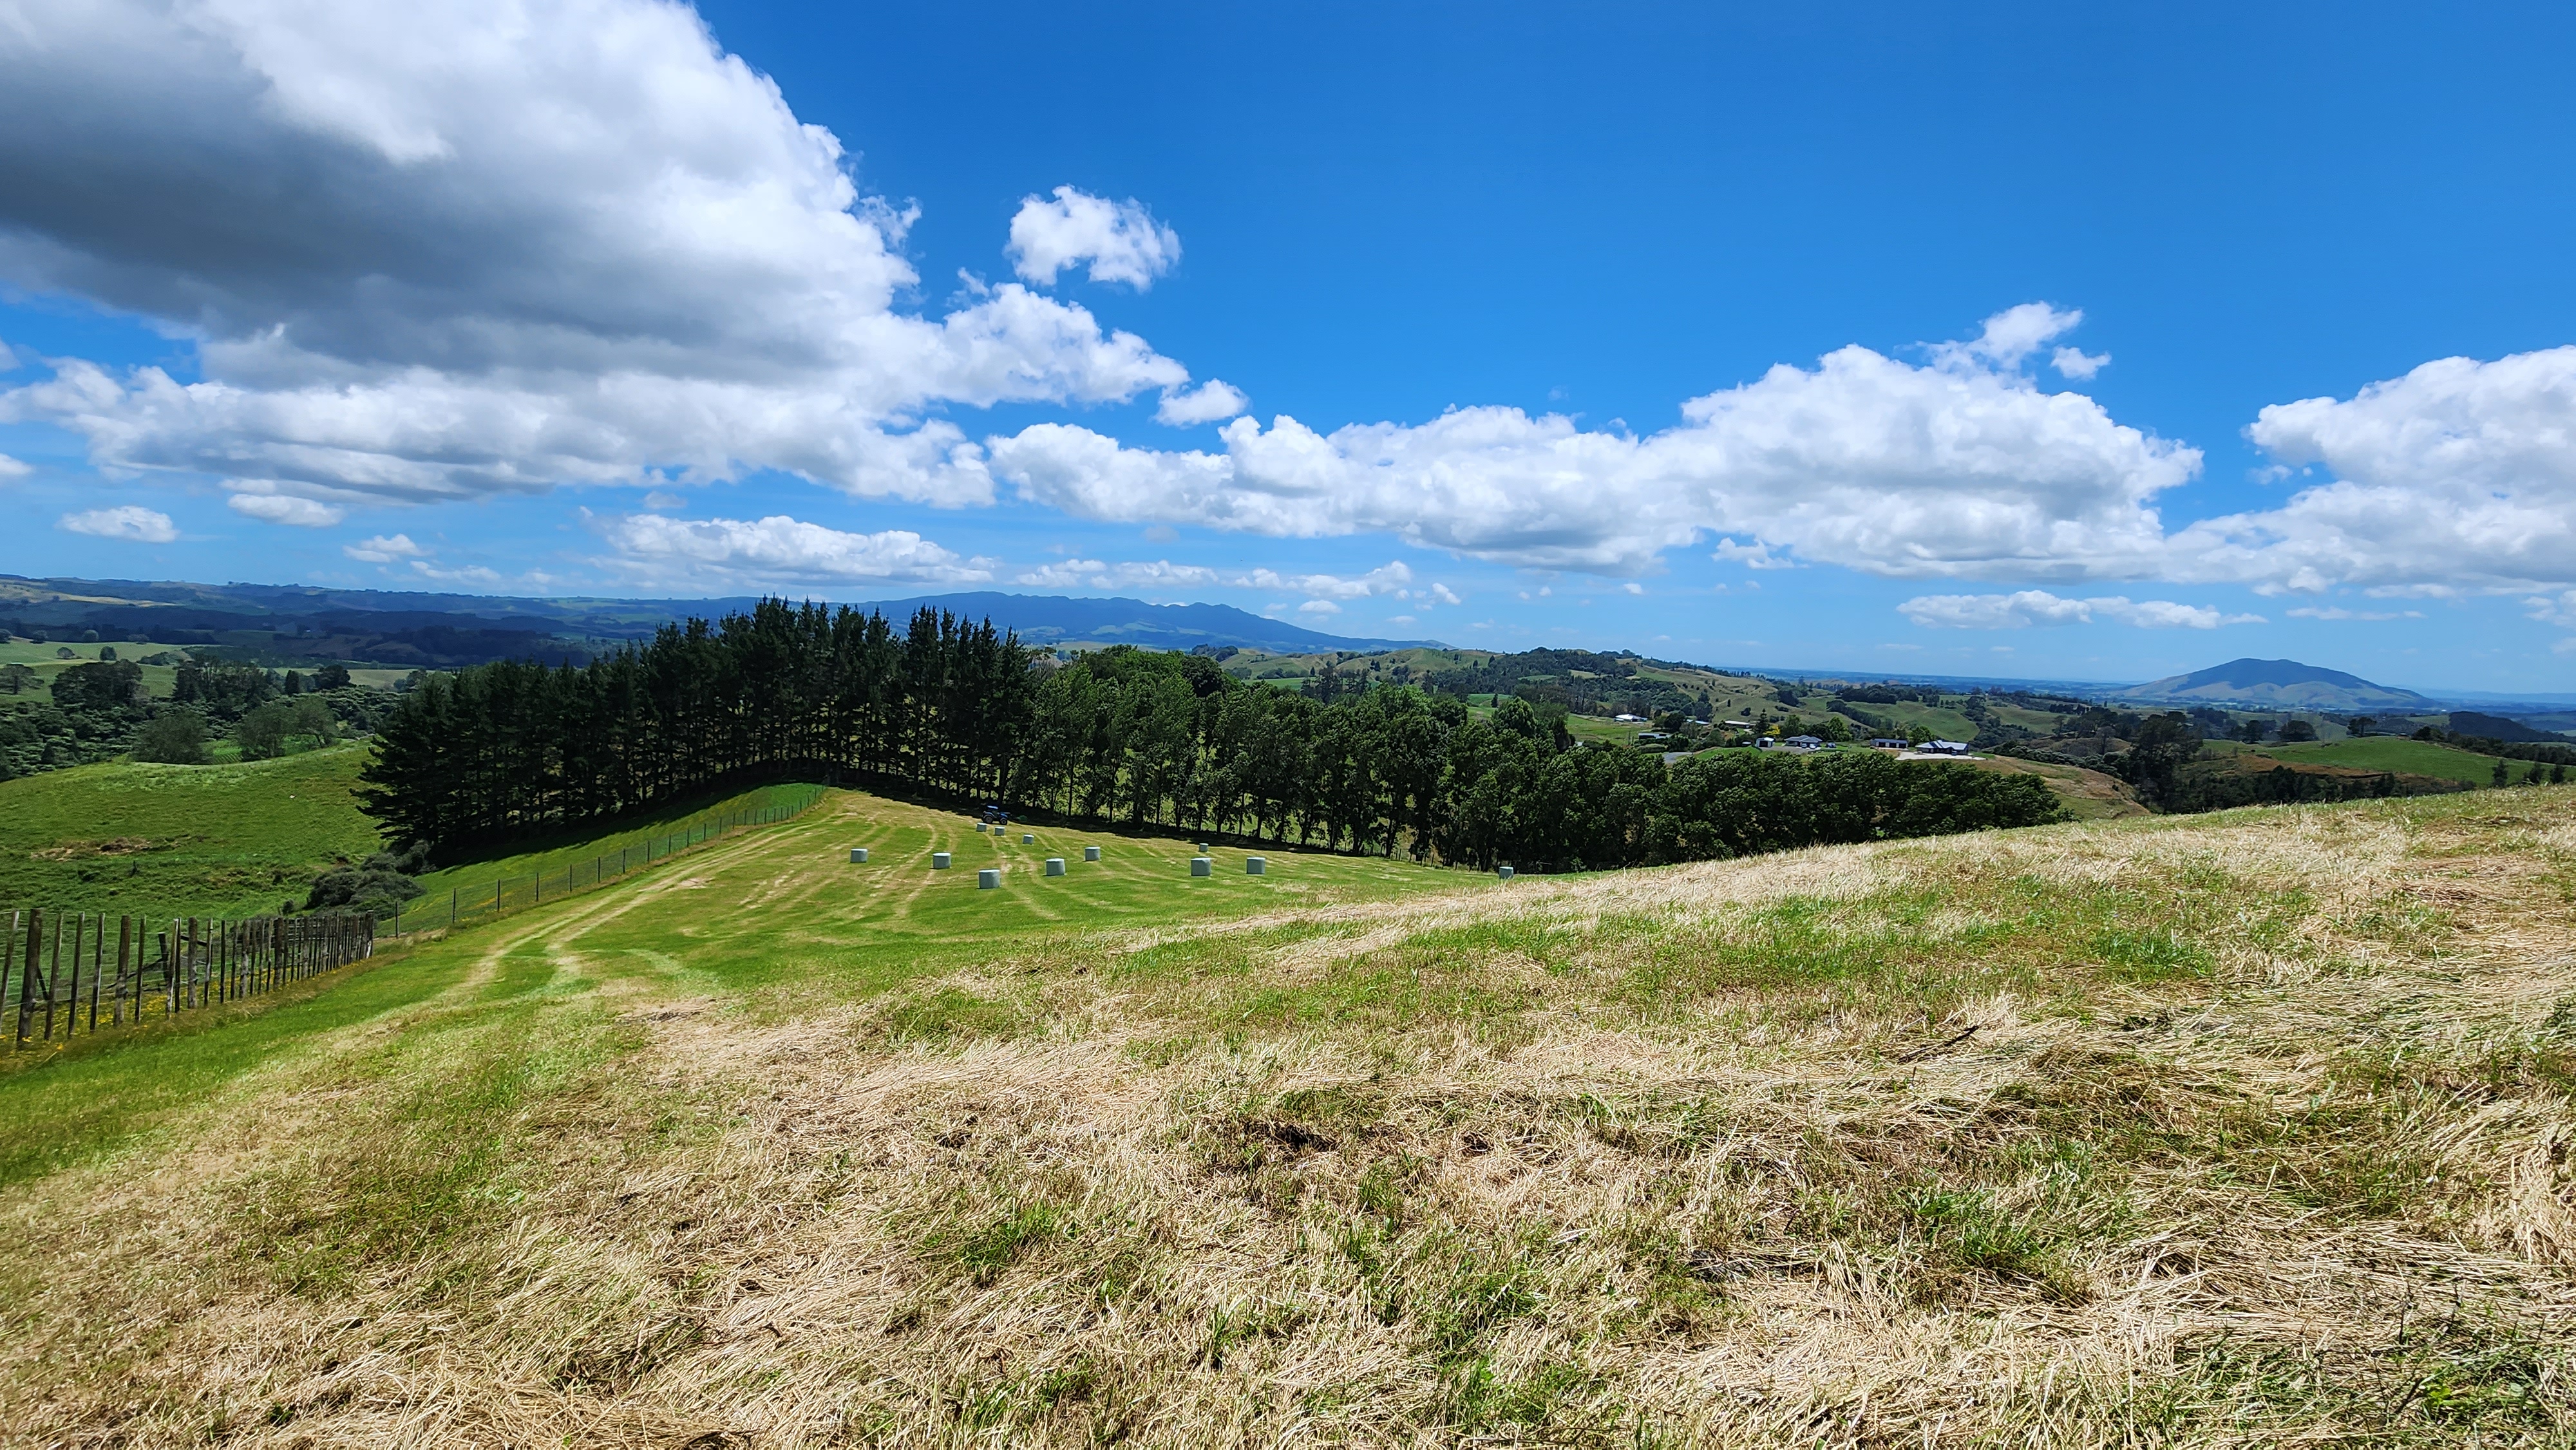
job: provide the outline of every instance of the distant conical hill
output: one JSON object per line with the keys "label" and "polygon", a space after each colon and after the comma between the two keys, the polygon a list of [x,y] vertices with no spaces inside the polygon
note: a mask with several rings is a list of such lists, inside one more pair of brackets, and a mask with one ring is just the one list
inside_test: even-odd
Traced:
{"label": "distant conical hill", "polygon": [[2242,658],[2212,668],[2152,681],[2117,692],[2118,698],[2142,701],[2183,702],[2245,707],[2336,711],[2349,710],[2393,710],[2411,713],[2435,713],[2442,707],[2423,696],[2409,690],[2377,684],[2347,673],[2291,661]]}

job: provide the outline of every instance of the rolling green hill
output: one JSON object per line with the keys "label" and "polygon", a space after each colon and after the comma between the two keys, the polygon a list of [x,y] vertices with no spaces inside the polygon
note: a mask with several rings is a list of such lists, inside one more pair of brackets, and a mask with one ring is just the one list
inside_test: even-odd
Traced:
{"label": "rolling green hill", "polygon": [[340,856],[363,857],[379,848],[373,824],[357,811],[352,791],[368,746],[351,744],[261,762],[189,767],[109,761],[0,782],[0,904],[117,913],[242,916],[273,910],[288,895],[300,902],[315,875]]}
{"label": "rolling green hill", "polygon": [[[2234,747],[2239,756],[2267,758],[2290,764],[2313,764],[2353,769],[2430,776],[2482,787],[2491,783],[2494,758],[2447,745],[2401,737],[2372,737],[2334,741]],[[2223,743],[2212,743],[2213,752],[2224,747]]]}

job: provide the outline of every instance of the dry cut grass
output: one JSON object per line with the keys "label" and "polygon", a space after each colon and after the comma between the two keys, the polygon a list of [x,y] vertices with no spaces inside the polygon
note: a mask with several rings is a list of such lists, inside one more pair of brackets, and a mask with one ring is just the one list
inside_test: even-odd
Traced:
{"label": "dry cut grass", "polygon": [[789,985],[714,991],[680,938],[643,948],[652,897],[603,892],[478,946],[438,998],[277,1056],[184,1129],[13,1193],[5,1423],[27,1443],[315,1445],[1703,1445],[2576,1444],[2568,1345],[2576,1330],[2576,836],[2566,791],[2532,791],[2041,829],[1122,930],[1053,929],[891,979],[863,947]]}

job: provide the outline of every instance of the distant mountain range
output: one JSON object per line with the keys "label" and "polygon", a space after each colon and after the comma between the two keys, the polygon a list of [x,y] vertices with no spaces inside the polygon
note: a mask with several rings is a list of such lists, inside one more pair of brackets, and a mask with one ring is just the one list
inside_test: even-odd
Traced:
{"label": "distant mountain range", "polygon": [[[0,576],[0,632],[71,641],[92,630],[103,640],[138,640],[226,651],[273,667],[335,661],[405,668],[451,668],[503,659],[581,662],[676,620],[749,610],[756,596],[686,599],[540,598],[291,586]],[[1216,604],[970,592],[865,602],[899,624],[925,605],[993,622],[1034,645],[1127,644],[1156,649],[1237,648],[1289,654],[1368,653],[1441,645],[1436,641],[1338,636]],[[1935,676],[1889,677],[1956,688],[2031,689],[2125,703],[2202,704],[2242,709],[2430,715],[2465,707],[2476,721],[2531,716],[2519,729],[2576,730],[2576,696],[2454,695],[2438,698],[2295,661],[2246,659],[2138,685]],[[1786,679],[1877,680],[1870,672],[1738,666],[1737,672]],[[2512,740],[2498,725],[2485,733]]]}
{"label": "distant mountain range", "polygon": [[2443,707],[2430,698],[2406,689],[2380,685],[2350,674],[2293,661],[2241,658],[2215,667],[2112,691],[2110,698],[2124,700],[2330,711],[2393,711],[2407,713],[2439,713]]}
{"label": "distant mountain range", "polygon": [[[237,650],[268,664],[337,660],[401,667],[449,668],[500,659],[581,660],[621,642],[643,638],[668,621],[745,611],[757,602],[755,596],[658,600],[484,596],[313,587],[0,576],[0,631],[54,638],[94,631],[102,638]],[[1229,646],[1285,653],[1372,652],[1431,643],[1336,636],[1214,604],[1155,605],[1136,600],[1051,597],[982,592],[870,602],[860,605],[901,623],[923,605],[994,622],[1034,644],[1121,643],[1161,649]]]}

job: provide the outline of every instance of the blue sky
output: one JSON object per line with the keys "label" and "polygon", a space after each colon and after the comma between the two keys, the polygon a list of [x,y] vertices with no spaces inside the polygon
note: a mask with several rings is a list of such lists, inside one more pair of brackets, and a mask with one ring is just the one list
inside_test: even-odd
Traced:
{"label": "blue sky", "polygon": [[2065,7],[1350,7],[891,8],[583,1],[542,10],[500,47],[508,7],[467,0],[329,9],[271,0],[191,28],[111,4],[0,44],[0,456],[5,571],[534,592],[899,596],[967,586],[1217,600],[1347,634],[1634,648],[1722,663],[2136,680],[2244,655],[2293,657],[2417,687],[2576,691],[2576,212],[2572,18],[2563,8]]}

